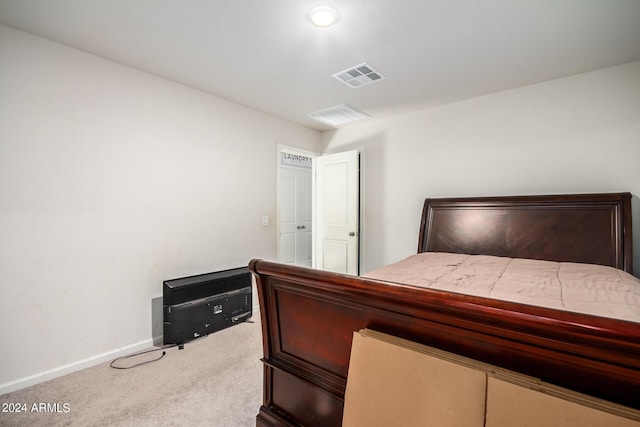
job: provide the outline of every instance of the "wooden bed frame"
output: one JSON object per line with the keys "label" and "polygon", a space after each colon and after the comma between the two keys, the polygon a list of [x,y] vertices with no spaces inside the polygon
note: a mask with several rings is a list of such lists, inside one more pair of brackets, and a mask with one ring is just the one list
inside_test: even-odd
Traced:
{"label": "wooden bed frame", "polygon": [[[252,259],[249,268],[256,277],[262,323],[264,355],[264,400],[257,417],[257,426],[300,425],[328,427],[341,425],[346,383],[353,332],[366,327],[535,377],[543,381],[640,410],[640,324],[404,285]],[[421,221],[418,251],[438,251],[592,263],[613,266],[632,273],[631,195],[627,193],[612,194],[533,196],[426,200]]]}

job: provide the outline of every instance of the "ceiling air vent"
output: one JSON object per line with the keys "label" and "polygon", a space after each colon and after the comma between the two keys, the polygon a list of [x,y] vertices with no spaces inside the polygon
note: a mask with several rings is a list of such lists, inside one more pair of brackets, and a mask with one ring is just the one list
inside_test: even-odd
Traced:
{"label": "ceiling air vent", "polygon": [[345,104],[343,104],[308,114],[308,116],[318,121],[329,125],[335,127],[357,120],[370,117],[370,115],[357,110]]}
{"label": "ceiling air vent", "polygon": [[331,76],[351,87],[356,88],[368,85],[386,78],[368,64],[362,62],[362,64],[334,74]]}

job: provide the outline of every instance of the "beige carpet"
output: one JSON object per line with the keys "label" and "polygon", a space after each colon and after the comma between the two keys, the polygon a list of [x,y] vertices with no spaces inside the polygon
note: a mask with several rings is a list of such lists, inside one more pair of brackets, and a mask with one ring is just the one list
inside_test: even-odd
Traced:
{"label": "beige carpet", "polygon": [[[259,314],[253,314],[252,323],[239,324],[187,344],[182,351],[172,347],[161,360],[126,370],[113,369],[106,363],[18,391],[0,396],[0,420],[0,426],[217,426],[232,427],[255,426],[255,418],[262,401],[262,346]],[[129,365],[161,356],[162,351],[121,361],[117,365]],[[26,405],[26,413],[9,413],[1,411],[9,408],[6,404]],[[34,403],[38,409],[42,402],[45,412],[34,411]]]}

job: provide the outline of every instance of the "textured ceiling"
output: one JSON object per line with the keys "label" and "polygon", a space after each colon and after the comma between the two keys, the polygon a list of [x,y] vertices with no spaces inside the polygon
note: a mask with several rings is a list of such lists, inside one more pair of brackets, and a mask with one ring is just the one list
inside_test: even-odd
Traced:
{"label": "textured ceiling", "polygon": [[[30,32],[138,69],[319,130],[330,128],[307,117],[311,112],[346,103],[375,117],[394,115],[628,62],[640,60],[640,0],[328,0],[323,2],[314,0],[0,0],[0,23]],[[356,90],[333,79],[332,74],[365,62],[377,68],[387,79]],[[315,28],[306,19],[307,10],[320,4],[334,5],[340,12],[340,21],[331,28]]]}

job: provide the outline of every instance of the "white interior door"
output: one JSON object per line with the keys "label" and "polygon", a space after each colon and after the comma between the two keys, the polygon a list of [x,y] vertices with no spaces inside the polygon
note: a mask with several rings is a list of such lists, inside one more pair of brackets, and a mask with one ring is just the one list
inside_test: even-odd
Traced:
{"label": "white interior door", "polygon": [[311,267],[312,263],[312,235],[313,231],[312,214],[312,181],[311,158],[284,153],[280,167],[279,176],[278,207],[279,211],[278,238],[278,258],[279,262]]}
{"label": "white interior door", "polygon": [[359,190],[360,184],[359,173],[359,154],[356,150],[347,152],[339,153],[313,158],[314,218],[315,231],[314,236],[313,267],[324,270],[355,275],[359,274]]}

